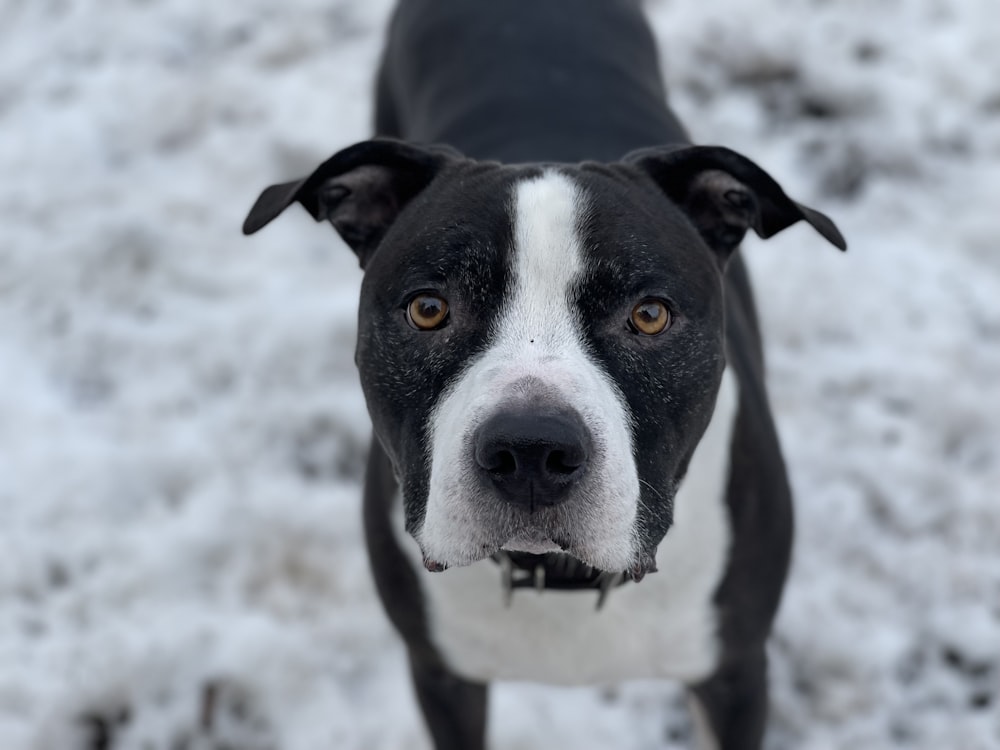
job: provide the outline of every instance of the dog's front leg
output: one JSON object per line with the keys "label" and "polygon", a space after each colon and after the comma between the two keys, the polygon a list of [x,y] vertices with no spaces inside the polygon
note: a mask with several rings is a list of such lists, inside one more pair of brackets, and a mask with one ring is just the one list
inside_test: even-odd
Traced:
{"label": "dog's front leg", "polygon": [[484,750],[485,739],[488,685],[469,682],[449,672],[441,666],[428,664],[411,654],[411,671],[417,697],[436,750]]}
{"label": "dog's front leg", "polygon": [[703,682],[689,687],[702,745],[707,750],[760,750],[767,716],[766,656],[762,648],[728,660],[721,665],[716,673]]}

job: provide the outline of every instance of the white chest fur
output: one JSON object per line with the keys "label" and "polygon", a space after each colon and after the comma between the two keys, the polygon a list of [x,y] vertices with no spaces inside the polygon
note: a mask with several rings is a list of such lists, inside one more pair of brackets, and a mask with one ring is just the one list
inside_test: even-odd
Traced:
{"label": "white chest fur", "polygon": [[[638,678],[668,677],[691,682],[712,673],[718,656],[715,610],[711,602],[724,570],[731,535],[724,496],[729,467],[729,449],[737,402],[736,386],[731,373],[725,373],[712,421],[695,453],[675,501],[674,524],[657,551],[657,571],[638,584],[628,583],[611,591],[602,609],[596,610],[597,593],[515,590],[510,606],[504,605],[499,568],[491,559],[439,573],[420,574],[432,639],[456,674],[479,680],[524,680],[556,684],[592,684]],[[415,542],[399,528],[400,541],[422,571],[420,554]]]}

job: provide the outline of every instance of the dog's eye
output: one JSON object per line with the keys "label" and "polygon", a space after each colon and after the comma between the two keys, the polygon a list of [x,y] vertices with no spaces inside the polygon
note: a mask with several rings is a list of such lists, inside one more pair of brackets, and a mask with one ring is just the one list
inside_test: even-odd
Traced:
{"label": "dog's eye", "polygon": [[647,298],[638,303],[632,310],[629,320],[630,327],[637,333],[653,336],[661,333],[669,327],[672,321],[672,317],[669,309],[663,301],[657,299]]}
{"label": "dog's eye", "polygon": [[406,310],[407,320],[412,327],[419,330],[432,330],[440,327],[446,320],[448,313],[448,303],[442,298],[430,293],[422,293],[415,296],[409,303]]}

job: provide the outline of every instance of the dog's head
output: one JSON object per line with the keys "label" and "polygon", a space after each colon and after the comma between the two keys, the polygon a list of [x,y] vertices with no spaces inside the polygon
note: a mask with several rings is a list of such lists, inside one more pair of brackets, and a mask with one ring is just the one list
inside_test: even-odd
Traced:
{"label": "dog's head", "polygon": [[562,551],[597,569],[641,575],[651,566],[655,550],[672,522],[672,498],[709,420],[725,364],[722,272],[749,227],[765,238],[802,219],[842,249],[845,242],[828,217],[790,200],[770,177],[750,161],[727,149],[706,147],[648,149],[613,164],[508,166],[467,160],[449,149],[376,139],[342,150],[303,180],[267,188],[248,215],[243,231],[254,233],[296,200],[317,220],[328,220],[357,255],[364,270],[356,358],[376,435],[391,460],[403,492],[406,528],[419,543],[429,569],[472,563],[504,549],[539,553]]}

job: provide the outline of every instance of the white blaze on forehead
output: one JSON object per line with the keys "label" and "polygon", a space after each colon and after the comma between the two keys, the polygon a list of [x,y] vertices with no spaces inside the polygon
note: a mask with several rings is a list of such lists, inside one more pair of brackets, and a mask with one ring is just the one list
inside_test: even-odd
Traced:
{"label": "white blaze on forehead", "polygon": [[568,177],[557,172],[548,172],[540,178],[522,182],[517,186],[514,199],[515,231],[514,277],[516,285],[509,314],[502,319],[503,338],[515,343],[526,335],[541,347],[556,346],[578,338],[570,298],[572,286],[583,270],[577,225],[582,198],[576,186]]}
{"label": "white blaze on forehead", "polygon": [[639,494],[638,474],[633,457],[629,412],[614,382],[587,353],[573,302],[573,288],[585,268],[578,227],[585,196],[568,176],[549,169],[540,176],[515,184],[511,197],[513,240],[511,263],[512,285],[498,313],[490,347],[471,363],[440,399],[432,414],[428,430],[432,453],[429,494],[424,522],[416,536],[428,558],[449,565],[467,564],[490,554],[507,541],[501,527],[512,512],[482,481],[474,460],[472,438],[478,426],[496,412],[531,401],[577,412],[592,434],[594,449],[585,476],[568,501],[559,508],[561,536],[570,540],[569,551],[594,566],[622,571],[636,561],[635,523]]}

